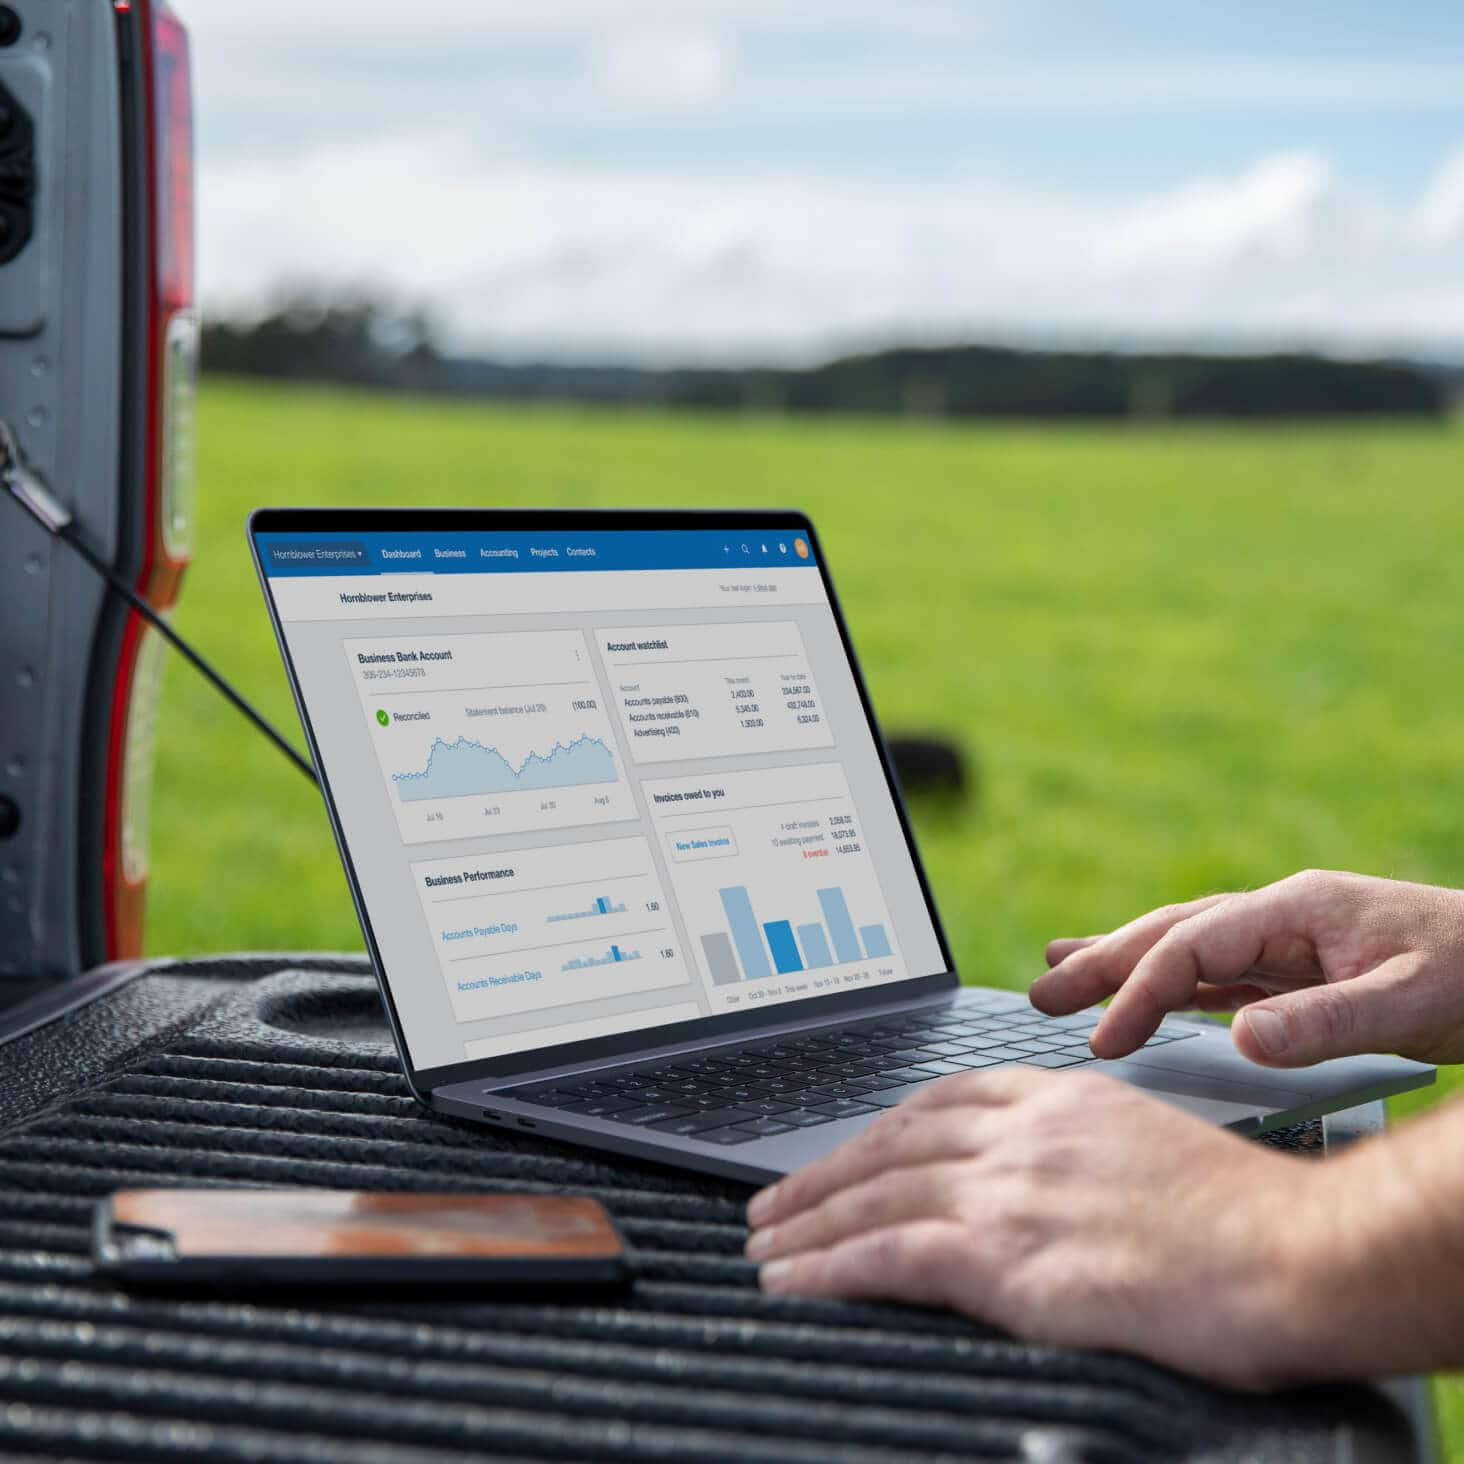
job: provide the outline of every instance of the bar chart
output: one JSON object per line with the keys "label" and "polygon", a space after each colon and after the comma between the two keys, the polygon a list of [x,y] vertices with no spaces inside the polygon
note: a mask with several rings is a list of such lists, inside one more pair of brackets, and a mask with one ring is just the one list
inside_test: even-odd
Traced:
{"label": "bar chart", "polygon": [[718,889],[729,931],[708,932],[700,938],[713,983],[720,986],[776,974],[784,975],[890,956],[891,949],[883,923],[854,927],[843,888],[836,886],[815,891],[823,919],[795,925],[788,919],[761,921],[755,913],[747,888],[739,885]]}
{"label": "bar chart", "polygon": [[642,959],[641,952],[637,949],[622,950],[619,945],[613,944],[600,956],[576,956],[563,963],[559,969],[564,972],[592,969],[598,967],[638,961]]}
{"label": "bar chart", "polygon": [[789,999],[847,985],[904,974],[874,863],[864,842],[843,769],[837,764],[815,764],[644,784],[695,959],[704,971],[714,1006],[725,1009],[753,1001]]}
{"label": "bar chart", "polygon": [[615,901],[611,896],[601,895],[594,898],[593,904],[581,909],[548,913],[545,917],[546,924],[554,924],[572,921],[626,913],[627,905],[623,900]]}

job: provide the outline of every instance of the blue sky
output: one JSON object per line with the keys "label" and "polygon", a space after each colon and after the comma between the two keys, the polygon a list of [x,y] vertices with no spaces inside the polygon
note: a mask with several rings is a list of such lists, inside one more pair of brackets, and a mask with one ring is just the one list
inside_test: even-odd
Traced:
{"label": "blue sky", "polygon": [[460,341],[504,354],[689,359],[802,358],[890,339],[973,337],[1115,343],[1277,344],[1464,355],[1464,7],[1428,1],[1390,10],[1356,3],[1200,6],[1099,3],[1002,4],[851,0],[685,0],[675,7],[641,0],[413,0],[176,0],[195,38],[200,165],[200,253],[205,306],[247,310],[288,282],[375,287],[430,306]]}

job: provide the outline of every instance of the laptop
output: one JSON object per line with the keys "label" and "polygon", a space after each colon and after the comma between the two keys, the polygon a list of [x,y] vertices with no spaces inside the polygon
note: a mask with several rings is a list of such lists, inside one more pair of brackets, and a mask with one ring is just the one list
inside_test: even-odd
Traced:
{"label": "laptop", "polygon": [[1017,1062],[1056,1071],[1103,1071],[1219,1124],[1254,1132],[1424,1085],[1434,1070],[1396,1057],[1353,1057],[1299,1070],[1264,1070],[1239,1056],[1222,1027],[1170,1017],[1141,1051],[1119,1061],[1097,1061],[1086,1046],[1097,1013],[1046,1018],[1021,994],[958,979],[815,529],[798,512],[260,510],[250,518],[251,546],[407,1081],[419,1101],[457,1117],[759,1184],[790,1172],[852,1137],[881,1113],[944,1075]]}

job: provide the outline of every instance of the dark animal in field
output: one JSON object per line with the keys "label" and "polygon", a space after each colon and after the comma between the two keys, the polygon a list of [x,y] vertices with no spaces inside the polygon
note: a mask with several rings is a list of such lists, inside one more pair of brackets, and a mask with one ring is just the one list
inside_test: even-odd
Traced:
{"label": "dark animal in field", "polygon": [[963,797],[968,790],[969,778],[965,756],[957,746],[946,739],[925,735],[891,736],[888,746],[899,782],[904,793],[912,797],[935,795]]}

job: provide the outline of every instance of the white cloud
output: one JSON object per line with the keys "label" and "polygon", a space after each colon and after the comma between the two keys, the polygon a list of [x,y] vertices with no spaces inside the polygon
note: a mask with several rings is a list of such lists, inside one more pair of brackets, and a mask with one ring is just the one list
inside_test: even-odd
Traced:
{"label": "white cloud", "polygon": [[397,0],[179,0],[194,39],[201,146],[206,156],[253,153],[263,139],[288,152],[301,141],[473,119],[484,135],[542,140],[546,135],[716,109],[753,135],[784,135],[795,147],[804,130],[867,125],[874,119],[944,128],[950,147],[981,146],[995,119],[1214,115],[1217,123],[1265,110],[1333,115],[1362,109],[1459,111],[1464,63],[1436,55],[1314,57],[1249,51],[1225,58],[1194,48],[1163,55],[1133,47],[1121,30],[1094,46],[1088,6],[1016,7],[985,0],[797,0],[698,0],[695,5],[648,0],[415,0],[405,9]]}
{"label": "white cloud", "polygon": [[1002,7],[993,0],[981,4],[951,0],[912,0],[894,11],[880,0],[801,0],[794,6],[783,0],[697,0],[695,6],[661,0],[535,0],[415,0],[407,10],[396,0],[223,0],[179,0],[192,35],[213,42],[244,41],[275,57],[295,46],[318,43],[344,49],[372,46],[395,51],[427,41],[444,49],[467,41],[487,45],[559,41],[580,42],[626,34],[678,33],[693,25],[724,33],[732,29],[798,34],[836,25],[846,35],[860,29],[885,29],[897,34],[941,38],[988,38],[1003,27]]}
{"label": "white cloud", "polygon": [[1208,177],[1113,211],[1093,236],[1093,257],[1113,298],[1125,302],[1135,332],[1225,337],[1360,351],[1428,350],[1456,356],[1464,345],[1464,282],[1440,245],[1456,227],[1464,238],[1464,155],[1464,149],[1443,166],[1420,203],[1390,200],[1340,173],[1328,157],[1310,150],[1265,156],[1232,177]]}
{"label": "white cloud", "polygon": [[1243,268],[1304,265],[1351,250],[1366,232],[1369,214],[1362,201],[1342,186],[1328,160],[1314,152],[1294,152],[1264,159],[1234,178],[1204,178],[1123,212],[1101,231],[1096,244],[1098,262],[1118,273],[1212,273]]}
{"label": "white cloud", "polygon": [[[969,335],[1137,339],[1235,334],[1356,345],[1464,341],[1464,300],[1449,266],[1464,231],[1464,149],[1418,198],[1385,198],[1323,151],[1256,147],[1251,164],[1186,180],[1175,156],[1198,139],[1210,158],[1233,158],[1232,136],[1313,137],[1343,109],[1457,109],[1464,67],[1428,52],[1332,60],[1156,56],[1113,39],[1106,57],[1066,6],[1066,19],[980,0],[700,0],[693,6],[657,0],[412,0],[179,0],[195,40],[199,107],[200,252],[204,305],[247,306],[284,280],[375,284],[432,305],[460,339],[496,350],[723,357],[814,354],[850,340]],[[1160,173],[1178,185],[1136,187]]]}
{"label": "white cloud", "polygon": [[427,297],[460,338],[530,351],[538,345],[659,355],[811,352],[835,337],[907,327],[938,328],[964,313],[986,311],[1063,270],[1081,235],[1083,213],[980,181],[843,185],[803,173],[783,172],[733,180],[692,171],[642,173],[626,168],[585,169],[499,160],[485,167],[470,139],[433,134],[385,143],[359,143],[309,150],[286,162],[216,167],[203,176],[200,193],[204,301],[228,309],[261,297],[278,281],[303,278],[378,284],[408,298]]}
{"label": "white cloud", "polygon": [[595,0],[543,0],[527,5],[515,0],[415,0],[407,9],[395,0],[254,0],[184,0],[185,19],[192,33],[208,42],[247,41],[277,55],[303,43],[325,43],[345,50],[373,45],[396,50],[425,38],[445,49],[464,42],[490,44],[582,38],[616,31],[629,18],[643,18],[650,24],[675,12],[653,0],[627,0],[613,8]]}
{"label": "white cloud", "polygon": [[[1082,35],[1083,25],[1058,6],[1045,17],[987,0],[814,0],[697,0],[695,5],[658,0],[414,0],[409,8],[388,0],[179,0],[186,23],[209,66],[217,56],[259,75],[306,51],[324,60],[323,85],[366,50],[393,57],[552,44],[592,47],[697,32],[797,39],[838,38],[843,59],[812,74],[775,68],[764,95],[826,105],[896,102],[918,108],[1033,108],[1066,112],[1095,108],[1144,110],[1181,106],[1244,110],[1255,106],[1457,108],[1464,91],[1464,66],[1457,59],[1345,57],[1168,54],[1136,60],[1110,54],[1087,61],[1063,60],[1053,42]],[[912,69],[907,47],[924,43],[940,48]]]}
{"label": "white cloud", "polygon": [[1261,109],[1356,112],[1359,108],[1457,113],[1464,90],[1464,65],[1448,62],[1330,64],[1313,62],[1209,61],[1183,56],[1160,57],[1140,62],[1071,63],[1049,60],[974,60],[959,49],[936,65],[838,69],[812,77],[780,73],[749,80],[749,100],[759,105],[795,109],[801,114],[844,115],[869,108],[900,109],[922,115],[1040,114],[1062,116],[1173,113],[1249,114]]}
{"label": "white cloud", "polygon": [[633,109],[673,112],[701,110],[722,101],[729,89],[733,60],[728,45],[713,33],[657,31],[632,32],[606,39],[593,53],[590,76],[600,92],[613,103]]}
{"label": "white cloud", "polygon": [[[201,180],[204,305],[243,306],[285,279],[376,285],[407,301],[428,301],[459,343],[509,354],[610,355],[654,359],[808,358],[852,342],[984,336],[1130,340],[1251,339],[1381,350],[1406,341],[1445,348],[1464,338],[1464,293],[1444,260],[1419,257],[1405,209],[1384,228],[1372,213],[1337,204],[1353,194],[1320,157],[1265,159],[1229,183],[1214,181],[1130,208],[1008,186],[985,176],[844,183],[797,170],[738,177],[483,160],[469,137],[438,133],[306,150],[286,162],[213,169]],[[1363,219],[1344,242],[1333,234],[1337,219]]]}
{"label": "white cloud", "polygon": [[1415,222],[1419,235],[1425,242],[1435,245],[1464,244],[1464,145],[1446,159],[1433,178],[1418,206]]}

